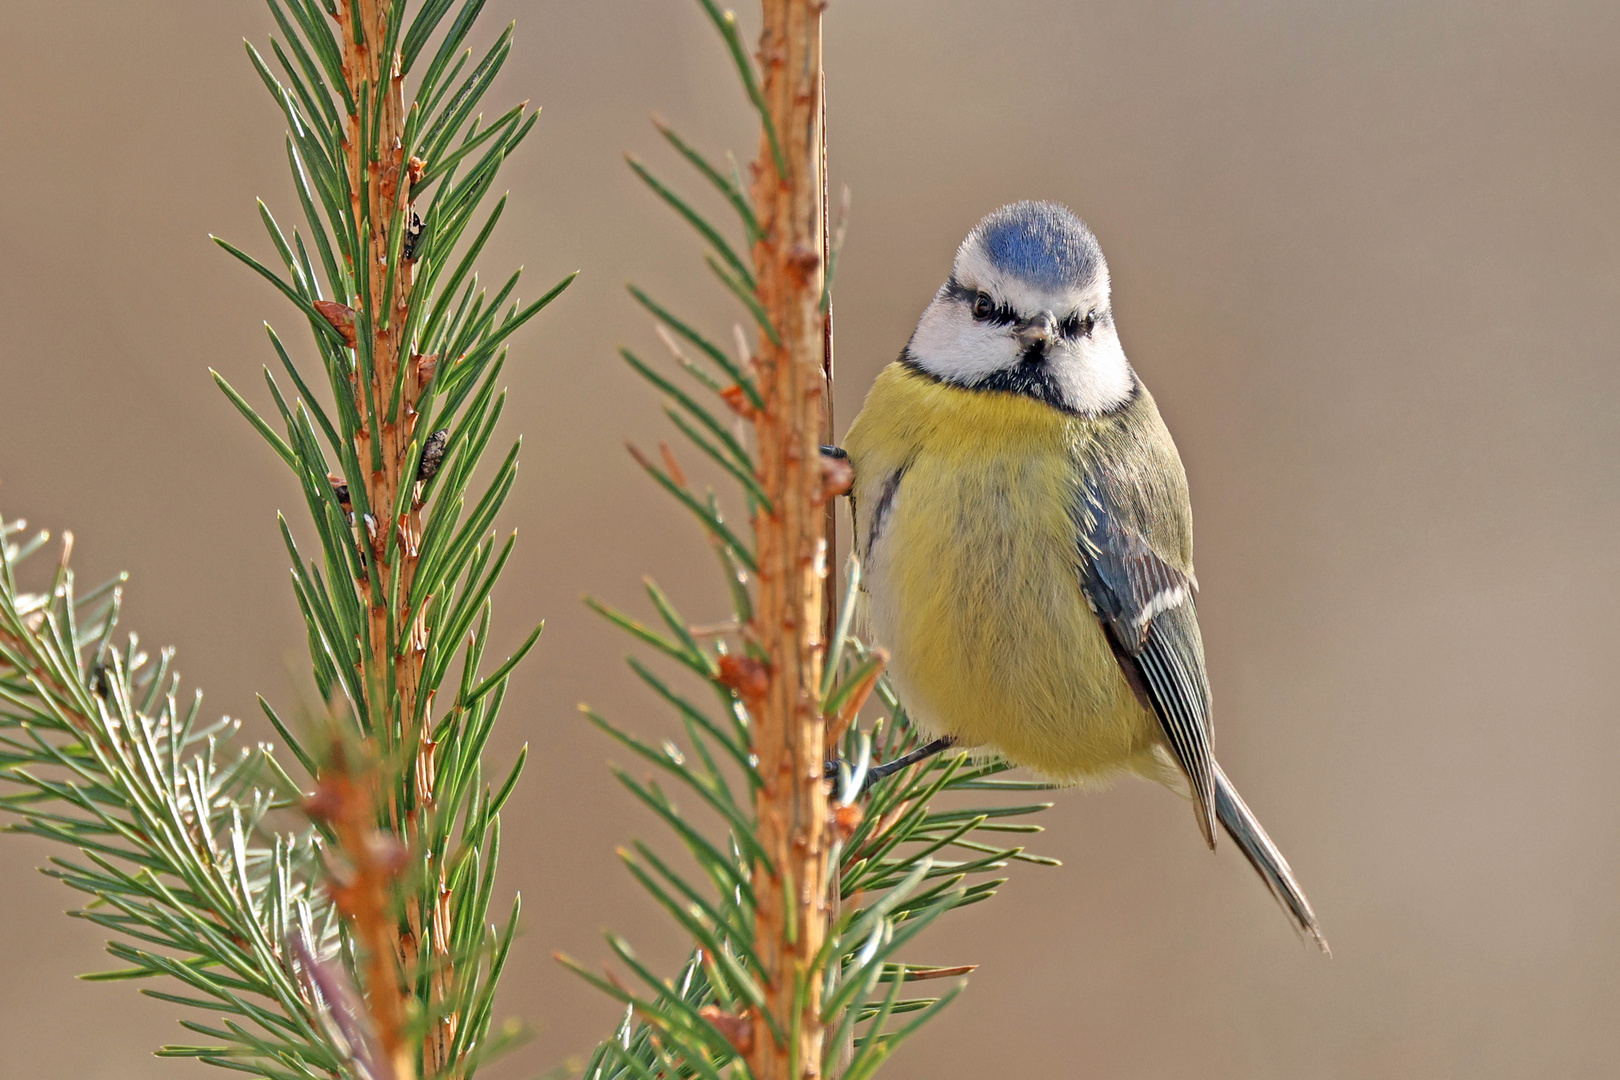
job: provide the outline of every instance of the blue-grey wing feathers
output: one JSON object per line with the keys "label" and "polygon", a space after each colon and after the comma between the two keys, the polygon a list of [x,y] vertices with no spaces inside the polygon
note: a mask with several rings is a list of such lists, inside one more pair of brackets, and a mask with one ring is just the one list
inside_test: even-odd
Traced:
{"label": "blue-grey wing feathers", "polygon": [[1214,847],[1216,776],[1211,746],[1210,697],[1190,578],[1159,555],[1145,538],[1121,522],[1111,510],[1106,497],[1094,485],[1083,496],[1079,517],[1082,586],[1088,600],[1104,624],[1127,678],[1144,694],[1190,784],[1205,841]]}
{"label": "blue-grey wing feathers", "polygon": [[1211,700],[1190,577],[1161,557],[1147,541],[1112,512],[1107,498],[1092,485],[1081,500],[1079,519],[1082,588],[1103,624],[1127,678],[1157,716],[1168,743],[1189,780],[1205,839],[1213,848],[1213,825],[1217,818],[1302,933],[1326,952],[1328,948],[1310,905],[1287,862],[1214,760],[1211,743]]}

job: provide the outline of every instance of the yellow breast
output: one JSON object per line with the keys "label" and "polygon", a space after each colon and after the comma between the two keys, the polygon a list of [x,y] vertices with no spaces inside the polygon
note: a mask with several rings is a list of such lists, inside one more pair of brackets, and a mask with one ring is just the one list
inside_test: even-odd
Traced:
{"label": "yellow breast", "polygon": [[1073,508],[1089,434],[1086,421],[1019,395],[968,391],[935,382],[896,364],[882,374],[844,442],[856,470],[857,545],[864,554],[871,636],[892,652],[891,671],[909,713],[930,734],[955,736],[963,746],[992,749],[1055,780],[1075,781],[1128,769],[1157,775],[1157,723],[1133,695],[1081,590]]}

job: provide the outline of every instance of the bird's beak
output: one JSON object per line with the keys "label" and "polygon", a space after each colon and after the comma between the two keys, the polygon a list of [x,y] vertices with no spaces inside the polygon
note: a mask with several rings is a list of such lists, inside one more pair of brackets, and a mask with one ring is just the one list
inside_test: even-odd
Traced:
{"label": "bird's beak", "polygon": [[1043,311],[1037,315],[1018,324],[1015,330],[1017,340],[1025,351],[1037,349],[1043,352],[1050,346],[1056,335],[1057,320],[1051,311]]}

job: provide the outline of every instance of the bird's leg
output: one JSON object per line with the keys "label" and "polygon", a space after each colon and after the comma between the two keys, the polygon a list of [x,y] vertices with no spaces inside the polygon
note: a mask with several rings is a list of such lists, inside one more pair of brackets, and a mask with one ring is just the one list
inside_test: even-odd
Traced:
{"label": "bird's leg", "polygon": [[[862,793],[875,782],[927,759],[955,745],[956,740],[951,737],[943,737],[916,748],[900,757],[888,762],[868,768],[862,787]],[[836,779],[839,774],[840,759],[826,762],[824,773],[824,779]]]}
{"label": "bird's leg", "polygon": [[869,768],[867,774],[867,784],[871,783],[934,756],[955,745],[956,741],[954,737],[942,737],[915,749],[904,755],[889,762]]}

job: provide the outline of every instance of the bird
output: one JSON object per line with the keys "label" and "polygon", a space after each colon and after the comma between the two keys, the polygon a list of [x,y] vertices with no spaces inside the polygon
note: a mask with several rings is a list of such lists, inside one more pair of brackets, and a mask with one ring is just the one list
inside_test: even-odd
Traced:
{"label": "bird", "polygon": [[1197,614],[1190,497],[1184,466],[1154,400],[1125,355],[1115,321],[1108,265],[1092,229],[1064,205],[1030,200],[1001,207],[972,228],[898,359],[881,370],[836,454],[850,465],[855,552],[862,564],[862,604],[870,638],[889,652],[889,675],[911,722],[931,742],[874,772],[879,777],[949,746],[1000,758],[1062,785],[1098,786],[1132,773],[1189,796],[1203,840],[1214,850],[1217,825],[1235,842],[1305,938],[1327,951],[1318,920],[1293,871],[1213,756],[1210,689]]}

